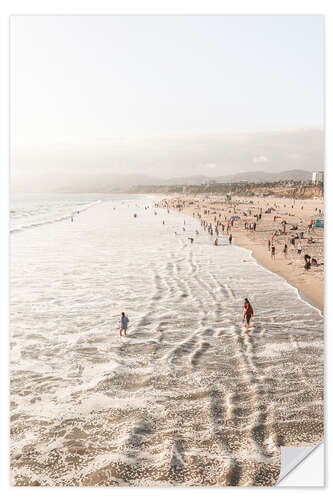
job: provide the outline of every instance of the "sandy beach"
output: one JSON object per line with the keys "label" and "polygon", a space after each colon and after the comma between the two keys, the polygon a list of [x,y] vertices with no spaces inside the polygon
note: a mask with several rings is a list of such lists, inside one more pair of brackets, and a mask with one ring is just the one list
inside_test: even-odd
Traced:
{"label": "sandy beach", "polygon": [[[281,276],[294,286],[312,303],[323,311],[324,307],[324,227],[309,227],[310,222],[323,217],[324,209],[324,199],[316,199],[296,200],[274,197],[232,198],[232,202],[226,202],[223,196],[198,196],[181,196],[168,200],[168,205],[173,208],[212,224],[213,229],[219,221],[225,225],[224,232],[219,225],[219,235],[227,235],[226,222],[233,216],[240,217],[234,220],[229,232],[233,237],[233,244],[249,249],[257,261],[273,272]],[[312,265],[308,271],[304,269],[304,255],[309,255],[317,260],[318,266]],[[276,250],[274,259],[267,245],[269,240],[274,241]],[[256,230],[244,228],[246,223],[248,227],[256,222]],[[300,236],[303,231],[303,238],[296,238],[293,246],[291,239],[297,235]],[[285,243],[288,246],[286,256],[283,252]],[[255,217],[261,212],[261,220]],[[287,222],[283,233],[283,221]],[[299,242],[303,248],[298,252]],[[212,244],[215,239],[215,233]]]}
{"label": "sandy beach", "polygon": [[[66,195],[26,196],[12,206],[11,337],[11,479],[14,486],[165,486],[169,485],[256,486],[277,484],[280,472],[280,446],[311,446],[323,441],[323,318],[319,311],[298,296],[297,290],[276,274],[259,265],[247,249],[238,246],[240,236],[259,240],[262,228],[275,223],[269,214],[253,232],[243,230],[244,220],[239,220],[233,232],[237,245],[229,245],[226,235],[218,238],[220,247],[202,226],[189,199],[176,202],[182,210],[158,208],[159,199],[137,196]],[[255,313],[248,330],[242,320],[244,296],[249,297]],[[119,337],[119,321],[122,310],[129,319],[128,338]],[[205,215],[213,218],[247,206],[240,203]],[[197,200],[202,210],[213,210],[210,204]],[[282,259],[277,236],[277,263]],[[306,277],[321,275],[311,268]],[[301,257],[297,264],[301,273]]]}

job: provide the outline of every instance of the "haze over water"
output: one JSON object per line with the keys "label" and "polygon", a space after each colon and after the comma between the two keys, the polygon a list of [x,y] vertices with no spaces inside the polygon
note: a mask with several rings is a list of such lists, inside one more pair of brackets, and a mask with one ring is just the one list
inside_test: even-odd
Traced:
{"label": "haze over water", "polygon": [[[11,466],[13,484],[72,485],[249,485],[275,484],[280,472],[280,446],[312,445],[321,441],[323,433],[323,320],[319,311],[300,299],[297,291],[284,280],[258,265],[247,250],[228,245],[226,238],[218,248],[196,220],[178,213],[153,208],[153,199],[133,196],[65,195],[20,199],[12,204],[11,267]],[[248,337],[241,322],[244,296],[249,298],[256,312]],[[118,320],[123,310],[131,320],[127,339],[119,337]],[[187,239],[194,236],[193,246]]]}

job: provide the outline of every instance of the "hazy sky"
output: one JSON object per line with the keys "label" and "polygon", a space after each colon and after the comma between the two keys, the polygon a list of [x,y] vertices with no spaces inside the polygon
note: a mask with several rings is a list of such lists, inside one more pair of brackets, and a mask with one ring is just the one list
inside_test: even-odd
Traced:
{"label": "hazy sky", "polygon": [[[181,137],[205,137],[226,132],[285,130],[299,128],[321,128],[323,124],[323,33],[324,18],[319,16],[21,16],[11,19],[11,116],[12,146],[21,161],[16,168],[23,168],[22,156],[31,169],[42,158],[62,149],[62,162],[69,161],[65,151],[72,144],[79,158],[81,145],[96,155],[97,164],[101,162],[100,151],[112,153],[127,152],[128,143],[134,153],[136,143],[142,151],[145,142],[151,143],[156,137],[173,138],[181,143]],[[216,159],[208,155],[205,163],[216,163]],[[120,167],[112,163],[109,170]]]}

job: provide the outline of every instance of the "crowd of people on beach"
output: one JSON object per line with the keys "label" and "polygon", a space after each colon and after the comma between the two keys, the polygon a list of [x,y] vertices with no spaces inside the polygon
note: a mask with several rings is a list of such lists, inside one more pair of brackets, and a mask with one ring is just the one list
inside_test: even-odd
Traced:
{"label": "crowd of people on beach", "polygon": [[[291,255],[290,251],[297,256],[301,256],[304,250],[304,246],[313,245],[315,241],[312,234],[316,222],[312,216],[308,224],[305,224],[301,218],[298,223],[289,223],[280,213],[281,209],[288,210],[282,199],[280,206],[276,203],[267,203],[267,208],[264,212],[262,207],[255,207],[244,209],[240,201],[232,202],[220,202],[220,207],[214,210],[209,203],[203,203],[199,208],[199,203],[181,198],[175,198],[177,199],[165,200],[156,205],[169,209],[175,210],[182,212],[192,204],[198,210],[192,211],[192,216],[199,219],[201,227],[212,237],[216,235],[213,244],[219,246],[219,236],[227,235],[230,245],[233,240],[232,229],[236,224],[238,229],[244,228],[245,233],[256,233],[257,227],[266,215],[273,215],[273,219],[274,227],[268,240],[268,250],[272,260],[276,259],[278,245],[281,249],[281,253],[285,259]],[[319,266],[324,264],[318,262],[318,258],[314,256],[305,259],[304,268],[307,272],[313,266]],[[315,208],[316,215],[319,217],[323,216],[321,209]],[[290,217],[295,215],[290,212],[283,214]],[[283,243],[278,243],[280,237],[283,237]],[[290,208],[294,208],[295,200]]]}
{"label": "crowd of people on beach", "polygon": [[[217,209],[208,204],[200,204],[193,201],[180,198],[166,199],[154,205],[155,208],[165,208],[169,214],[171,209],[182,213],[192,205],[197,209],[190,214],[199,220],[201,228],[212,238],[214,246],[219,246],[219,238],[225,236],[230,246],[233,241],[232,230],[235,226],[239,232],[243,227],[245,232],[254,236],[265,215],[271,215],[274,226],[267,242],[267,248],[272,260],[276,259],[278,245],[285,260],[290,255],[290,251],[299,258],[304,252],[304,268],[307,272],[313,267],[324,265],[319,263],[317,258],[308,254],[304,248],[313,245],[315,241],[312,234],[315,226],[315,221],[312,217],[307,225],[301,219],[297,222],[288,222],[286,216],[282,217],[279,211],[282,208],[286,209],[286,204],[280,206],[276,203],[272,205],[268,202],[266,211],[261,207],[244,208],[241,201],[231,202],[220,202],[221,206]],[[244,298],[243,319],[247,329],[254,314],[253,308],[248,299]],[[120,321],[120,336],[127,336],[127,331],[129,319],[123,311]],[[191,246],[194,242],[194,238],[192,235],[187,238]],[[316,208],[315,212],[321,217],[323,216],[321,209]],[[184,218],[182,229],[184,234],[186,231],[186,221]],[[289,212],[284,214],[290,217],[295,215]],[[194,234],[199,235],[198,228]],[[161,224],[165,225],[164,218]],[[178,235],[177,230],[173,234]],[[153,215],[157,215],[156,210]],[[282,238],[282,243],[278,240]],[[132,216],[137,217],[136,213]]]}

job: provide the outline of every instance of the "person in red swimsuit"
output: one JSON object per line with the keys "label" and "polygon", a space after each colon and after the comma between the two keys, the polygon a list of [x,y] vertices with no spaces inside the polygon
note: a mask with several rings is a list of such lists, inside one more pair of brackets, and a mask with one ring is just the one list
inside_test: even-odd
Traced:
{"label": "person in red swimsuit", "polygon": [[246,321],[247,327],[250,325],[250,321],[254,313],[253,309],[248,299],[246,297],[244,300],[244,308],[243,321],[247,320]]}

